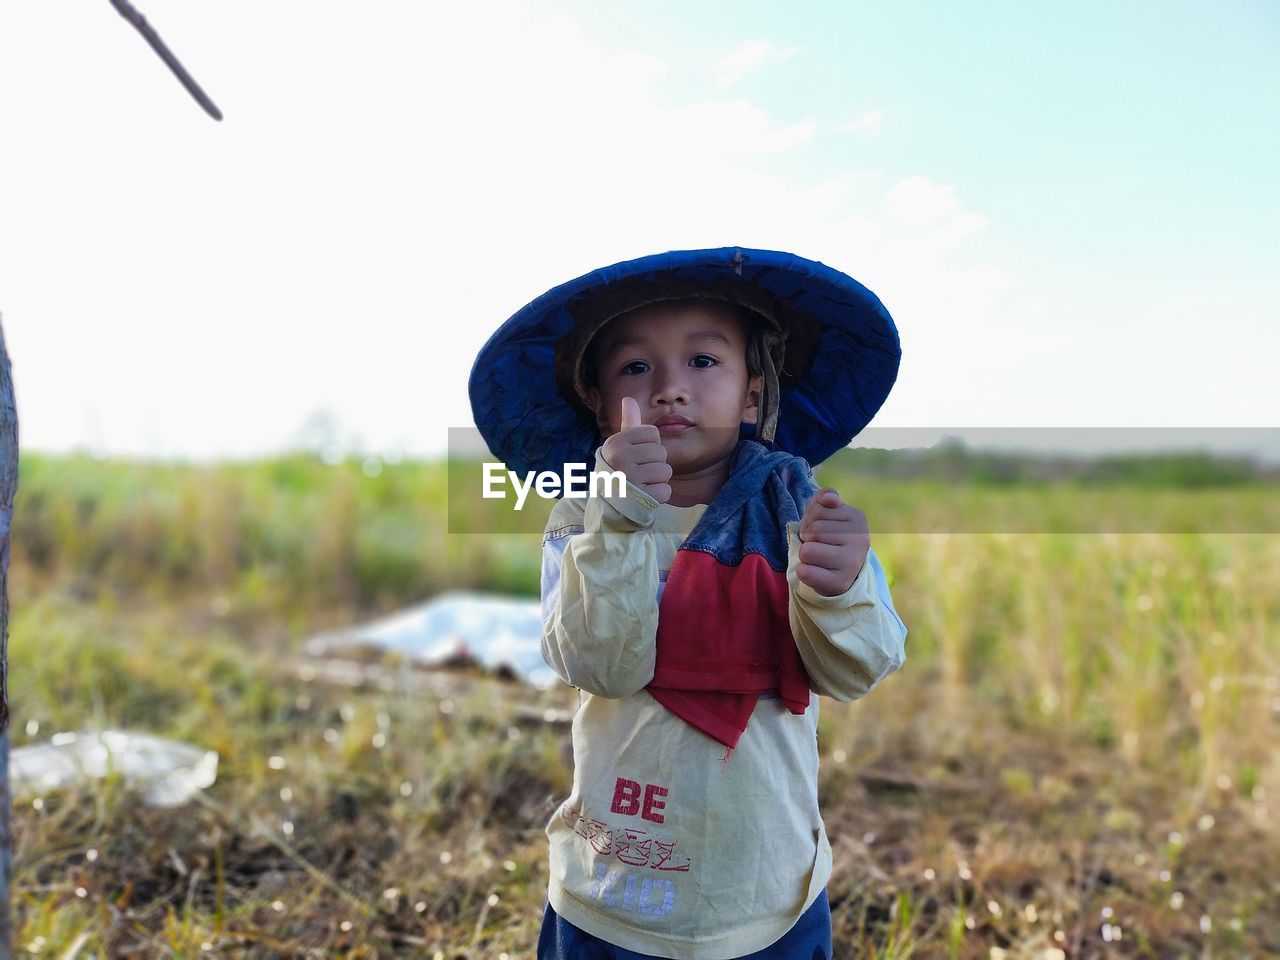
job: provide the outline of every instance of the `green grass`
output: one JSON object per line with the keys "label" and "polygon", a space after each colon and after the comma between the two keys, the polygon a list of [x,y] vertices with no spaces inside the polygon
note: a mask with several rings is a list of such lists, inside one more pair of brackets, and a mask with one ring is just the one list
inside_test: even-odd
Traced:
{"label": "green grass", "polygon": [[[539,562],[536,535],[448,536],[444,466],[403,462],[366,477],[358,462],[328,466],[301,455],[276,461],[199,467],[26,456],[14,519],[9,659],[14,745],[45,739],[51,732],[111,726],[143,729],[219,750],[219,780],[202,799],[176,811],[146,808],[116,781],[15,803],[16,948],[46,955],[78,955],[217,956],[531,956],[546,886],[544,825],[570,778],[563,727],[531,721],[519,706],[572,706],[564,690],[541,694],[476,675],[424,675],[388,662],[389,687],[329,685],[305,667],[300,644],[309,633],[459,586],[536,593]],[[830,892],[839,956],[937,958],[1085,956],[1263,956],[1280,944],[1277,733],[1280,723],[1280,536],[1275,533],[1041,532],[927,533],[936,517],[972,501],[1034,520],[1094,516],[1102,496],[1119,517],[1158,508],[1163,530],[1205,530],[1205,515],[1268,518],[1278,498],[1266,485],[1135,481],[1103,485],[983,482],[968,489],[924,477],[884,477],[838,461],[822,477],[867,511],[898,607],[910,628],[907,667],[860,703],[822,706],[822,799],[836,861]]]}

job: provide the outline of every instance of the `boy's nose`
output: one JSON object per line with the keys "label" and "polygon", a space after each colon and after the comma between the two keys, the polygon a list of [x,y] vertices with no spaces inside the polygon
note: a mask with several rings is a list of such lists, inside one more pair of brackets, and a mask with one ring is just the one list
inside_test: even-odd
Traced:
{"label": "boy's nose", "polygon": [[653,404],[689,403],[689,392],[687,380],[680,370],[658,371],[653,383]]}

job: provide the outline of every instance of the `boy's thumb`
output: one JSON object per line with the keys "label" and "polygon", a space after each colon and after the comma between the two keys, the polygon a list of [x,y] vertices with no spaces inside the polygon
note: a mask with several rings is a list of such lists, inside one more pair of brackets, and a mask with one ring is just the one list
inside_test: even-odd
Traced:
{"label": "boy's thumb", "polygon": [[622,400],[620,430],[627,430],[642,425],[639,406],[636,400],[630,397],[624,397]]}

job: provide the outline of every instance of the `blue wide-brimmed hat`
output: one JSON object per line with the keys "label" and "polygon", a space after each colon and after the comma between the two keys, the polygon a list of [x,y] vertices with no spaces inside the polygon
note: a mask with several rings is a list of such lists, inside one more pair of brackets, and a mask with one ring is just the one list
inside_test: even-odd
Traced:
{"label": "blue wide-brimmed hat", "polygon": [[581,397],[580,361],[589,339],[609,320],[651,302],[701,297],[739,304],[763,318],[771,333],[770,348],[780,361],[774,381],[777,398],[766,432],[778,448],[817,464],[848,443],[866,426],[885,401],[896,378],[902,351],[894,321],[876,296],[853,278],[824,264],[782,252],[735,247],[667,252],[607,266],[555,287],[514,314],[493,334],[478,355],[470,375],[469,390],[475,422],[493,454],[514,471],[563,471],[565,463],[592,463],[601,440],[595,418]]}

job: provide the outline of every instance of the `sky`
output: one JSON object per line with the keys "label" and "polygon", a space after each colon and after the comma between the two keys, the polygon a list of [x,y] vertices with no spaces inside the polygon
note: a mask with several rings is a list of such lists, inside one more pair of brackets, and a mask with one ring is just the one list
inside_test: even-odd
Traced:
{"label": "sky", "polygon": [[0,16],[0,313],[14,374],[23,449],[202,459],[261,456],[321,439],[381,457],[441,453],[450,428],[472,425],[466,386],[474,354],[506,317],[547,289],[598,266],[663,250],[736,245],[788,250],[846,271],[879,295],[897,322],[904,352],[898,382],[872,427],[955,432],[964,428],[1020,428],[1019,437],[1063,427],[1277,428],[1275,367],[1280,341],[1280,8],[1270,2],[882,3],[648,2],[335,3],[139,0],[136,4],[226,115],[221,124],[209,119],[106,0],[69,0],[56,4],[7,4]]}

